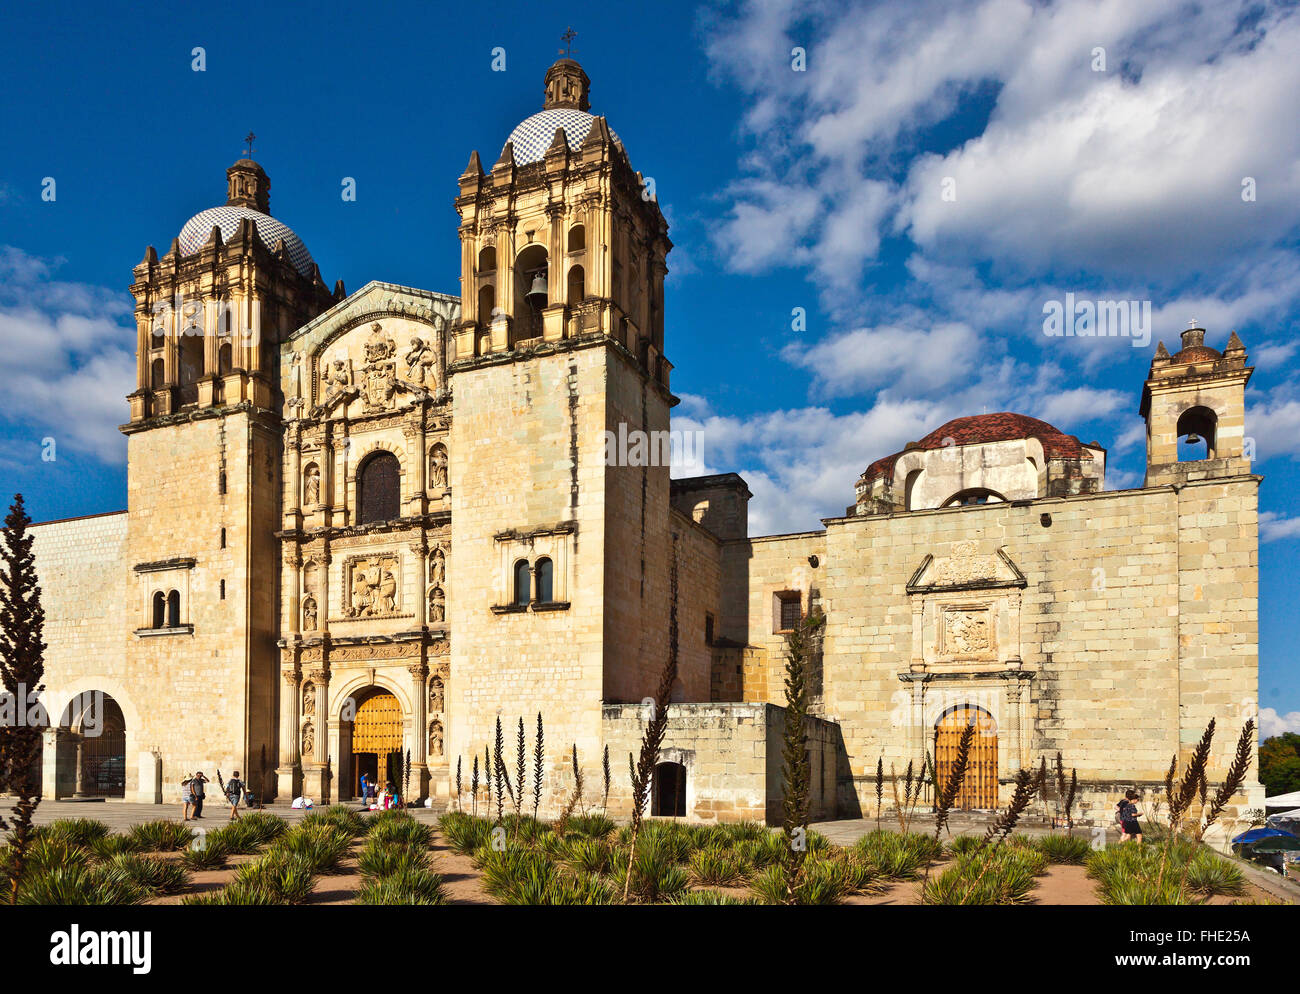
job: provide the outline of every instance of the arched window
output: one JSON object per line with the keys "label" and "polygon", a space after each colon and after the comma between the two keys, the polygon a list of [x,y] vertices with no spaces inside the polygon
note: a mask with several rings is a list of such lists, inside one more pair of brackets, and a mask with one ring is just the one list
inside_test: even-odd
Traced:
{"label": "arched window", "polygon": [[166,598],[163,592],[159,591],[154,593],[152,600],[152,628],[159,629],[165,627],[166,623]]}
{"label": "arched window", "polygon": [[544,557],[539,559],[536,564],[536,601],[546,604],[553,602],[553,564],[550,558]]}
{"label": "arched window", "polygon": [[910,511],[916,509],[916,505],[914,502],[914,490],[924,470],[916,469],[909,472],[906,477],[905,484],[905,509]]}
{"label": "arched window", "polygon": [[480,287],[478,297],[478,322],[485,326],[491,324],[495,305],[495,288],[490,284]]}
{"label": "arched window", "polygon": [[400,467],[396,456],[388,452],[378,452],[366,460],[359,468],[357,490],[359,504],[358,511],[358,522],[364,524],[387,521],[398,518],[400,514]]}
{"label": "arched window", "polygon": [[991,490],[980,488],[972,488],[958,492],[943,503],[943,507],[980,505],[990,503],[1002,502],[1006,499],[1001,495]]}
{"label": "arched window", "polygon": [[568,270],[567,303],[573,306],[585,298],[585,279],[584,270],[581,265],[575,265]]}
{"label": "arched window", "polygon": [[478,261],[478,270],[479,274],[493,272],[496,270],[496,251],[494,246],[487,246],[480,250]]}
{"label": "arched window", "polygon": [[218,371],[222,376],[231,373],[233,367],[232,358],[232,346],[229,344],[224,344],[220,346],[218,356]]}
{"label": "arched window", "polygon": [[524,607],[528,606],[531,583],[531,577],[529,563],[521,559],[514,565],[514,601],[517,606]]}
{"label": "arched window", "polygon": [[180,377],[179,381],[180,391],[180,402],[184,404],[195,403],[198,398],[198,380],[202,377],[204,370],[203,352],[204,342],[200,334],[184,334],[180,339]]}
{"label": "arched window", "polygon": [[579,224],[569,228],[568,239],[568,252],[577,252],[585,250],[585,227]]}
{"label": "arched window", "polygon": [[150,381],[152,389],[161,389],[165,384],[165,367],[163,358],[157,358],[152,361],[150,369]]}
{"label": "arched window", "polygon": [[540,289],[549,287],[548,257],[546,248],[542,245],[532,244],[523,249],[517,256],[515,264],[515,298],[513,312],[512,345],[516,342],[542,336],[542,312],[549,304],[549,289],[544,293],[530,294],[535,285]]}
{"label": "arched window", "polygon": [[226,548],[227,538],[226,530],[224,527],[220,529],[219,541],[221,550],[222,549]]}
{"label": "arched window", "polygon": [[167,596],[167,613],[166,626],[171,628],[180,627],[180,596],[178,591],[172,589]]}
{"label": "arched window", "polygon": [[1197,406],[1188,409],[1181,414],[1177,422],[1178,452],[1179,461],[1197,461],[1215,458],[1217,418],[1215,412],[1207,407]]}

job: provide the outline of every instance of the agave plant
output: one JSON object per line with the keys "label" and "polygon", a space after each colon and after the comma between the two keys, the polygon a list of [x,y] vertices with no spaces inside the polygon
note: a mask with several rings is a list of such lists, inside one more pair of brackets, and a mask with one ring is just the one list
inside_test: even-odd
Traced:
{"label": "agave plant", "polygon": [[491,837],[492,825],[491,821],[463,812],[448,812],[439,819],[439,829],[452,851],[462,855],[469,855],[487,844]]}
{"label": "agave plant", "polygon": [[90,848],[109,834],[109,829],[107,825],[96,820],[84,818],[58,819],[39,831],[39,835],[55,840],[64,842],[68,845],[83,848]]}
{"label": "agave plant", "polygon": [[708,886],[735,886],[744,880],[744,868],[741,862],[733,852],[720,846],[714,846],[695,850],[690,856],[689,864],[692,877],[696,883]]}
{"label": "agave plant", "polygon": [[17,894],[17,903],[21,905],[131,905],[140,903],[146,894],[122,869],[73,863],[63,866],[34,868],[27,866]]}
{"label": "agave plant", "polygon": [[271,848],[269,855],[277,857],[292,856],[299,857],[312,873],[329,873],[337,870],[341,862],[351,849],[352,837],[344,830],[332,824],[309,824],[303,823],[281,837]]}
{"label": "agave plant", "polygon": [[129,835],[122,835],[114,834],[105,836],[90,844],[90,850],[95,858],[102,861],[120,854],[140,852],[138,842]]}
{"label": "agave plant", "polygon": [[180,862],[128,853],[121,853],[113,856],[103,864],[105,868],[123,873],[147,895],[177,894],[188,883],[189,875],[186,869]]}
{"label": "agave plant", "polygon": [[372,877],[383,877],[396,873],[414,870],[429,870],[430,859],[427,851],[404,845],[387,843],[377,840],[370,840],[362,850],[358,859],[358,865],[364,875]]}
{"label": "agave plant", "polygon": [[193,842],[195,835],[189,828],[179,822],[160,819],[132,826],[129,833],[141,852],[166,852],[183,850]]}
{"label": "agave plant", "polygon": [[676,905],[699,906],[711,906],[724,905],[733,906],[758,904],[759,902],[749,897],[737,897],[723,894],[717,891],[706,889],[700,890],[686,890],[671,898],[667,903]]}
{"label": "agave plant", "polygon": [[358,890],[356,903],[364,905],[441,905],[447,903],[441,875],[410,863],[384,875],[368,879]]}
{"label": "agave plant", "polygon": [[1087,840],[1066,835],[1050,834],[1037,840],[1039,846],[1050,862],[1062,864],[1083,864],[1089,855],[1091,848]]}

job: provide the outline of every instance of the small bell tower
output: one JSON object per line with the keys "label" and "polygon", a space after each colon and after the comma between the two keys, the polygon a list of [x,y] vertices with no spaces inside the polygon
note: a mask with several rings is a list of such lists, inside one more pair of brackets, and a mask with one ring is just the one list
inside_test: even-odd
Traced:
{"label": "small bell tower", "polygon": [[1140,412],[1147,423],[1147,464],[1145,486],[1156,486],[1247,475],[1252,469],[1245,443],[1244,389],[1255,369],[1248,366],[1245,346],[1233,331],[1222,353],[1205,344],[1205,330],[1194,321],[1181,334],[1181,349],[1171,357],[1162,341],[1158,345],[1143,392]]}

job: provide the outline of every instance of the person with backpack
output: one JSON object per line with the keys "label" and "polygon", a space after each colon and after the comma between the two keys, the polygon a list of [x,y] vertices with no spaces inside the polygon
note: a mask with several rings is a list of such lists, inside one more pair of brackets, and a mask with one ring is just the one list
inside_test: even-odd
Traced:
{"label": "person with backpack", "polygon": [[231,806],[230,820],[240,820],[238,809],[240,799],[246,788],[240,777],[239,771],[234,771],[232,777],[225,785],[226,797]]}
{"label": "person with backpack", "polygon": [[1142,840],[1142,834],[1138,819],[1138,811],[1135,803],[1139,796],[1136,790],[1129,789],[1116,807],[1115,821],[1120,826],[1120,842],[1133,839],[1140,844]]}

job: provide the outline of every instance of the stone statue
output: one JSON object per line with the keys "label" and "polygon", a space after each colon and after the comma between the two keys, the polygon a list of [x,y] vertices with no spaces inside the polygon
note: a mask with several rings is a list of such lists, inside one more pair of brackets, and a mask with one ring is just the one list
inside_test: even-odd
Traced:
{"label": "stone statue", "polygon": [[396,581],[392,570],[383,567],[377,595],[379,610],[385,613],[395,613],[396,609],[395,601],[396,589]]}
{"label": "stone statue", "polygon": [[324,387],[327,393],[334,387],[342,389],[352,386],[352,378],[351,359],[345,358],[324,363],[321,375]]}
{"label": "stone statue", "polygon": [[409,348],[404,357],[409,376],[422,386],[426,383],[426,378],[433,378],[432,368],[435,358],[432,350],[421,337],[412,337],[409,344]]}
{"label": "stone statue", "polygon": [[430,580],[432,584],[439,586],[445,581],[445,553],[440,549],[435,549],[430,566]]}
{"label": "stone statue", "polygon": [[364,564],[358,564],[354,569],[352,581],[352,605],[351,614],[358,617],[370,614],[372,607],[372,588]]}
{"label": "stone statue", "polygon": [[303,603],[303,630],[309,632],[318,630],[318,622],[317,605],[313,597],[307,597]]}
{"label": "stone statue", "polygon": [[444,709],[444,688],[442,678],[437,675],[432,677],[429,689],[429,711],[432,713],[441,713]]}
{"label": "stone statue", "polygon": [[303,684],[303,697],[302,712],[304,716],[309,716],[313,715],[315,710],[316,694],[314,684],[310,682]]}
{"label": "stone statue", "polygon": [[432,757],[441,757],[443,753],[443,733],[441,724],[437,721],[433,721],[430,726],[429,737],[429,755]]}
{"label": "stone statue", "polygon": [[301,753],[303,758],[306,759],[312,756],[314,752],[314,728],[311,722],[305,722],[302,728],[302,740]]}
{"label": "stone statue", "polygon": [[437,490],[444,489],[448,486],[448,457],[446,447],[439,443],[434,445],[431,453],[430,470],[431,489]]}
{"label": "stone statue", "polygon": [[305,474],[304,497],[304,504],[308,507],[318,506],[320,502],[320,469],[314,465],[309,466]]}
{"label": "stone statue", "polygon": [[429,624],[445,624],[445,595],[440,587],[434,587],[429,594]]}

